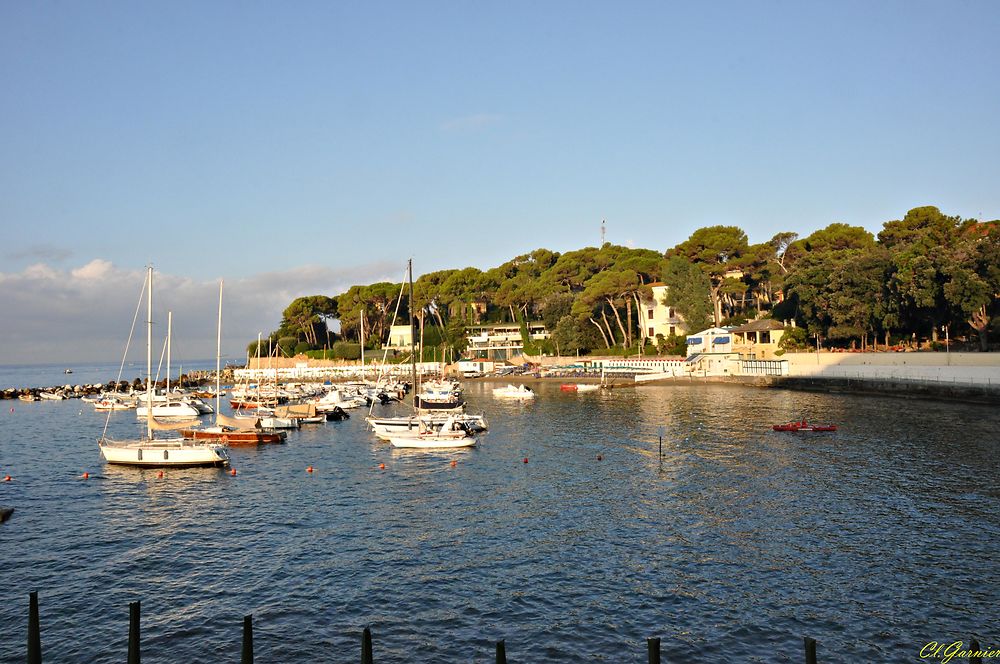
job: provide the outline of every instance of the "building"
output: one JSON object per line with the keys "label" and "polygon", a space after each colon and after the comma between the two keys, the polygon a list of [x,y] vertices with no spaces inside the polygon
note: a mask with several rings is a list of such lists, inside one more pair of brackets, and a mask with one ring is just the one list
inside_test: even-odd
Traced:
{"label": "building", "polygon": [[733,343],[733,350],[739,353],[743,359],[757,359],[768,360],[777,358],[776,352],[780,350],[779,343],[784,333],[785,327],[781,322],[773,319],[759,319],[732,329]]}
{"label": "building", "polygon": [[[489,359],[499,361],[505,361],[523,353],[524,344],[519,323],[509,324],[468,326],[466,332],[468,342],[466,353],[471,359]],[[534,341],[539,341],[548,339],[550,335],[543,323],[531,322],[526,324],[530,338]]]}
{"label": "building", "polygon": [[734,352],[732,330],[725,328],[710,328],[687,337],[687,354],[690,359],[693,355],[719,353],[728,354]]}
{"label": "building", "polygon": [[413,331],[411,325],[394,325],[390,327],[389,339],[386,346],[391,349],[404,350],[409,350],[411,346],[411,341],[413,337]]}
{"label": "building", "polygon": [[640,299],[641,307],[638,313],[639,323],[643,336],[654,341],[659,334],[665,337],[672,335],[683,335],[686,331],[683,320],[672,307],[664,303],[668,286],[662,283],[657,282],[650,284],[653,299]]}

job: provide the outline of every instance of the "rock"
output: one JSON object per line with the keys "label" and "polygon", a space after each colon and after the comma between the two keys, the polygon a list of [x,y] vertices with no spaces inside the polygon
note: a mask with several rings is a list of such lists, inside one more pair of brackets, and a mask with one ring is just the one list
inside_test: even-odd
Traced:
{"label": "rock", "polygon": [[9,519],[12,514],[13,514],[14,510],[13,508],[0,507],[0,523],[2,523]]}

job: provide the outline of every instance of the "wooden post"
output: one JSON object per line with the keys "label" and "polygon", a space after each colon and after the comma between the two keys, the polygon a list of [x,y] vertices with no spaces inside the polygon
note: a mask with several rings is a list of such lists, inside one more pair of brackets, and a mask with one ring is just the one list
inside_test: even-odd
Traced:
{"label": "wooden post", "polygon": [[505,649],[505,640],[501,640],[496,642],[496,664],[507,664],[507,661]]}
{"label": "wooden post", "polygon": [[140,664],[139,630],[140,614],[140,601],[129,603],[129,626],[128,649],[127,664]]}
{"label": "wooden post", "polygon": [[241,664],[253,664],[254,660],[253,647],[253,637],[252,614],[244,616],[243,627],[243,633],[241,655]]}
{"label": "wooden post", "polygon": [[39,613],[37,591],[29,593],[29,615],[28,628],[27,651],[27,660],[28,664],[41,664],[42,660],[41,653]]}
{"label": "wooden post", "polygon": [[817,642],[813,639],[809,637],[804,637],[804,643],[806,664],[817,664],[816,644]]}
{"label": "wooden post", "polygon": [[[970,641],[970,650],[974,653],[980,650],[980,645],[978,641],[973,637]],[[969,660],[970,664],[982,664],[982,659],[980,656],[973,654]]]}
{"label": "wooden post", "polygon": [[372,641],[370,627],[365,627],[363,631],[362,640],[362,651],[361,664],[373,664]]}
{"label": "wooden post", "polygon": [[652,638],[647,638],[648,664],[660,664],[661,660],[661,639],[657,636]]}

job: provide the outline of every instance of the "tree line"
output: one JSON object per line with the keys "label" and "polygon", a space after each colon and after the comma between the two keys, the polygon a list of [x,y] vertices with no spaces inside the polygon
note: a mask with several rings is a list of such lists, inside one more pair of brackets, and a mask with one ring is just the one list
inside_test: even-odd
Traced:
{"label": "tree line", "polygon": [[[655,345],[659,351],[682,351],[683,339],[650,338],[640,322],[640,309],[653,298],[652,284],[667,285],[664,304],[673,307],[689,332],[711,325],[726,326],[764,317],[792,321],[809,335],[830,345],[878,345],[915,337],[936,341],[944,331],[952,337],[977,336],[981,350],[987,350],[990,331],[996,331],[1000,282],[1000,221],[983,222],[946,215],[933,206],[911,209],[901,220],[886,221],[876,236],[860,226],[834,223],[803,238],[792,232],[779,232],[766,242],[751,245],[745,232],[736,226],[712,226],[696,230],[686,241],[664,251],[608,245],[560,253],[541,248],[484,271],[473,267],[425,273],[413,282],[413,302],[403,284],[387,282],[353,286],[341,295],[299,297],[286,308],[279,328],[264,343],[289,355],[351,343],[377,349],[387,343],[392,320],[405,325],[410,316],[424,330],[425,344],[463,351],[467,325],[510,323],[521,325],[527,343],[526,322],[542,321],[553,336],[537,350],[552,353],[625,352]],[[339,334],[331,332],[331,321],[339,320]],[[256,340],[248,347],[251,354],[258,352]]]}

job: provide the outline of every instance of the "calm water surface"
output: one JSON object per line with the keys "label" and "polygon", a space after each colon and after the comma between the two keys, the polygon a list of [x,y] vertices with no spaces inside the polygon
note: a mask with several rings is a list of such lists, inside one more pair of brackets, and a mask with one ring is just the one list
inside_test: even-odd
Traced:
{"label": "calm water surface", "polygon": [[[378,662],[493,662],[493,643],[503,637],[511,662],[645,662],[645,637],[662,636],[665,661],[800,662],[804,634],[818,639],[822,661],[913,662],[924,642],[979,638],[983,644],[1000,645],[996,608],[1000,602],[1000,417],[992,407],[715,386],[649,387],[575,396],[543,384],[535,404],[494,402],[488,383],[467,385],[470,412],[486,412],[492,427],[477,448],[455,452],[395,451],[366,432],[362,415],[291,433],[287,445],[231,451],[236,478],[220,470],[143,471],[104,466],[96,446],[104,418],[82,402],[0,402],[0,476],[9,472],[15,481],[0,484],[0,503],[17,509],[0,531],[0,662],[24,661],[28,592],[40,591],[43,652],[46,662],[120,662],[125,660],[129,601],[142,600],[143,662],[238,662],[242,615],[253,613],[257,662],[357,661],[361,627],[371,625]],[[771,433],[770,424],[804,415],[842,424],[837,434]],[[137,429],[133,413],[113,418],[112,431],[123,436]],[[663,457],[658,459],[658,433],[663,427]]]}

